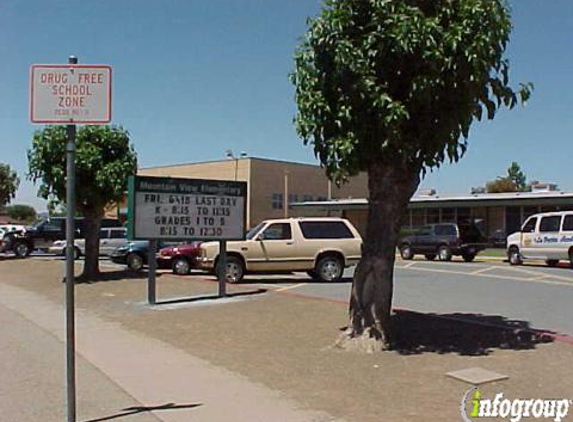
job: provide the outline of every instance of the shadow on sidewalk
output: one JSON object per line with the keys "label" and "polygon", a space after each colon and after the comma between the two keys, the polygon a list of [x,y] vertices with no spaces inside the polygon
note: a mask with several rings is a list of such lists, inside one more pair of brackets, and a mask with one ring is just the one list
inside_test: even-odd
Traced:
{"label": "shadow on sidewalk", "polygon": [[[84,284],[91,284],[101,282],[105,282],[116,281],[126,279],[147,279],[148,275],[148,271],[144,270],[137,272],[132,271],[128,270],[117,270],[115,271],[102,271],[96,279],[92,280],[85,280],[80,276],[76,277],[75,281],[78,284],[86,283]],[[156,277],[157,279],[161,277],[163,273],[156,273]]]}
{"label": "shadow on sidewalk", "polygon": [[167,403],[167,404],[156,406],[138,406],[130,407],[123,409],[121,413],[116,414],[99,418],[87,420],[83,422],[100,422],[112,420],[124,417],[147,412],[156,411],[170,410],[187,409],[198,407],[203,405],[201,403],[195,404],[187,404],[177,405],[174,403]]}
{"label": "shadow on sidewalk", "polygon": [[554,341],[549,332],[533,330],[527,321],[510,320],[502,316],[457,313],[453,314],[428,314],[405,311],[396,311],[393,320],[397,336],[394,350],[401,354],[406,355],[426,353],[456,353],[469,356],[486,356],[494,349],[525,350],[534,349],[538,343],[548,343]]}
{"label": "shadow on sidewalk", "polygon": [[[178,304],[199,302],[203,301],[216,300],[221,299],[218,295],[214,294],[212,295],[206,295],[196,296],[185,298],[169,299],[165,300],[157,301],[155,305],[169,305]],[[232,298],[246,296],[253,296],[263,294],[267,292],[267,289],[259,288],[260,289],[252,290],[227,293],[225,298]]]}

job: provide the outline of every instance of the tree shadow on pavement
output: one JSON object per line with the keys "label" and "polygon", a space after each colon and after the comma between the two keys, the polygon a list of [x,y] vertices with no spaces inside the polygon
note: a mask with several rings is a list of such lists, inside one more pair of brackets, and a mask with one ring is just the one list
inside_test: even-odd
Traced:
{"label": "tree shadow on pavement", "polygon": [[554,342],[550,332],[531,329],[528,321],[510,320],[502,316],[497,316],[474,314],[427,314],[408,311],[396,311],[393,320],[396,336],[394,350],[401,354],[406,355],[426,353],[436,353],[440,354],[453,353],[470,356],[484,356],[490,354],[493,349],[524,350],[534,349],[538,343]]}
{"label": "tree shadow on pavement", "polygon": [[[217,295],[199,295],[201,296],[196,296],[184,298],[169,299],[158,301],[154,305],[169,305],[187,303],[191,303],[205,301],[218,300],[222,298]],[[267,289],[258,288],[260,289],[227,293],[223,298],[232,299],[236,297],[245,297],[254,296],[266,293]]]}
{"label": "tree shadow on pavement", "polygon": [[124,409],[119,413],[112,415],[94,419],[87,420],[84,422],[100,422],[112,420],[124,417],[147,412],[152,412],[167,410],[189,409],[201,406],[203,405],[201,403],[193,404],[187,404],[177,405],[174,403],[167,403],[167,404],[155,406],[139,406],[129,407]]}

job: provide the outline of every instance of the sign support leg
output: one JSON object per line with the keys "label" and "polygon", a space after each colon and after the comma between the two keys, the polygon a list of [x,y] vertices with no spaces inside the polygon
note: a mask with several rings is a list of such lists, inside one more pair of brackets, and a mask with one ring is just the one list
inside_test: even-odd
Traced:
{"label": "sign support leg", "polygon": [[152,305],[156,304],[156,275],[157,263],[156,258],[157,244],[157,240],[149,240],[148,259],[148,304]]}
{"label": "sign support leg", "polygon": [[219,289],[218,288],[219,297],[227,297],[226,288],[227,253],[226,249],[227,249],[226,241],[224,240],[219,242],[220,247],[219,260],[218,264],[219,269],[218,273]]}
{"label": "sign support leg", "polygon": [[[66,320],[66,369],[67,391],[67,422],[76,422],[76,386],[75,363],[75,293],[74,266],[75,208],[75,176],[76,124],[69,124],[67,127],[67,134],[66,157],[67,161],[66,186],[66,278],[65,286]],[[68,64],[77,64],[77,58],[71,55],[68,60]]]}

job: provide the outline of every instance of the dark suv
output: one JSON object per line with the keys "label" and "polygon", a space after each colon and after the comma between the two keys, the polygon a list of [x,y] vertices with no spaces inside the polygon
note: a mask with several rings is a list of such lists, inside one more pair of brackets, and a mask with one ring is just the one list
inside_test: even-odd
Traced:
{"label": "dark suv", "polygon": [[402,238],[398,244],[401,256],[404,260],[412,260],[415,254],[422,254],[429,260],[434,260],[437,256],[440,261],[450,261],[453,255],[462,256],[467,263],[473,261],[477,253],[487,247],[487,239],[475,224],[470,223],[466,224],[442,223],[420,227],[413,235]]}

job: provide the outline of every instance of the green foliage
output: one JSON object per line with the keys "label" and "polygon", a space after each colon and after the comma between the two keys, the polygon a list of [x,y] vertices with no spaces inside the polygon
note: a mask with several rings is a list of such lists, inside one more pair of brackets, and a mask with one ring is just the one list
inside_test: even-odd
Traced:
{"label": "green foliage", "polygon": [[[76,154],[76,198],[78,211],[84,212],[102,211],[109,202],[121,200],[127,188],[127,177],[136,173],[137,165],[136,153],[129,141],[129,133],[121,127],[105,126],[83,126],[77,131]],[[66,164],[66,128],[62,126],[49,126],[34,133],[32,148],[28,151],[29,171],[28,178],[35,182],[40,182],[39,195],[44,198],[65,202]]]}
{"label": "green foliage", "polygon": [[295,120],[297,132],[306,144],[310,143],[330,177],[338,182],[367,168],[374,163],[386,165],[402,163],[423,171],[440,166],[447,158],[451,162],[457,162],[465,153],[471,124],[484,118],[493,119],[500,107],[512,108],[519,102],[527,102],[532,89],[532,84],[522,84],[515,92],[509,85],[509,63],[504,54],[511,30],[509,7],[504,0],[328,0],[318,17],[308,21],[309,28],[295,54],[295,71],[291,74],[298,111]]}
{"label": "green foliage", "polygon": [[512,180],[516,187],[518,191],[522,192],[526,191],[530,189],[526,182],[526,177],[522,170],[517,162],[512,162],[510,166],[507,170],[507,177]]}
{"label": "green foliage", "polygon": [[37,214],[35,209],[28,205],[17,204],[8,206],[4,209],[9,218],[23,222],[31,223],[35,221]]}
{"label": "green foliage", "polygon": [[9,203],[15,196],[17,190],[19,186],[20,180],[16,172],[10,168],[9,164],[0,163],[0,207],[1,207]]}

